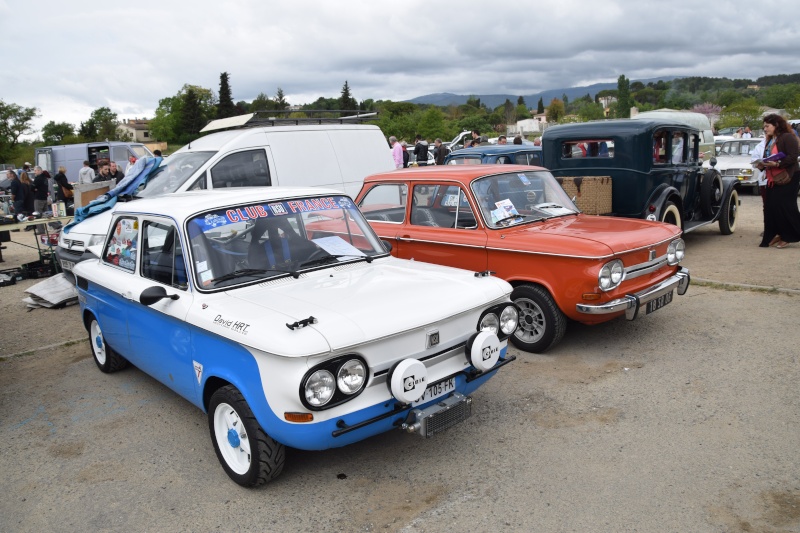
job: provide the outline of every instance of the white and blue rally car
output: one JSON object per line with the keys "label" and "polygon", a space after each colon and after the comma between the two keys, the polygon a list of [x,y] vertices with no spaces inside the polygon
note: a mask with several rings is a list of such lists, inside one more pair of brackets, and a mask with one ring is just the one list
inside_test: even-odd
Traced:
{"label": "white and blue rally car", "polygon": [[284,446],[313,451],[343,446],[395,428],[428,437],[467,418],[471,412],[471,393],[514,357],[506,355],[507,341],[517,327],[518,311],[509,299],[511,285],[488,274],[392,258],[350,198],[332,190],[275,187],[185,192],[115,205],[106,242],[95,250],[99,257],[74,266],[80,306],[96,364],[105,373],[133,364],[208,413],[209,428],[216,453],[228,476],[243,486],[260,485],[278,476],[285,462]]}

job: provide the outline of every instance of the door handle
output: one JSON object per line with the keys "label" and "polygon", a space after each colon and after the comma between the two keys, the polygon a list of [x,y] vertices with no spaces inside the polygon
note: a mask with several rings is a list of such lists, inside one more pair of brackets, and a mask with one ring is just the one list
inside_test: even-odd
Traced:
{"label": "door handle", "polygon": [[396,237],[396,240],[399,241],[410,241],[412,240],[410,236],[409,235],[405,235],[401,237],[400,236]]}
{"label": "door handle", "polygon": [[121,294],[122,297],[127,300],[133,300],[133,296],[131,291],[128,291]]}

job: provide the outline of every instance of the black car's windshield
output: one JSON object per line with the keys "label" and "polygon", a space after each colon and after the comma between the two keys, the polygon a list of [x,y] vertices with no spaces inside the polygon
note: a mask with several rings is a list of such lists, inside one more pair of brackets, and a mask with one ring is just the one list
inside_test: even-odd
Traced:
{"label": "black car's windshield", "polygon": [[489,176],[475,180],[471,186],[487,227],[496,229],[554,217],[575,214],[578,210],[549,171],[531,171],[529,172],[518,172]]}
{"label": "black car's windshield", "polygon": [[371,261],[373,257],[387,255],[382,244],[360,212],[349,198],[337,195],[283,200],[266,203],[235,206],[204,213],[187,221],[187,229],[191,243],[195,276],[201,288],[212,290],[275,277],[298,276],[303,272],[355,261]]}
{"label": "black car's windshield", "polygon": [[146,183],[134,193],[135,197],[142,198],[158,196],[168,193],[176,192],[185,181],[195,174],[196,170],[212,157],[217,152],[209,151],[187,152],[174,154],[164,159],[155,173],[149,177]]}

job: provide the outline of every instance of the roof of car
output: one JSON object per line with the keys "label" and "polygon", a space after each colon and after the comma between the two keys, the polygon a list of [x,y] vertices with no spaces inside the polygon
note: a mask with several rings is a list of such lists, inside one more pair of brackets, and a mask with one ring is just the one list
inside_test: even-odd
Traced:
{"label": "roof of car", "polygon": [[184,219],[203,211],[231,206],[246,205],[261,202],[269,202],[314,196],[345,195],[345,193],[334,189],[305,187],[237,187],[220,189],[190,191],[168,194],[151,198],[145,198],[117,204],[114,209],[115,214],[126,213],[137,213],[164,214],[176,219]]}
{"label": "roof of car", "polygon": [[465,148],[455,151],[450,154],[452,157],[464,155],[498,155],[511,154],[523,151],[541,151],[542,147],[531,144],[524,144],[520,145],[508,144],[506,145],[481,145],[469,148]]}
{"label": "roof of car", "polygon": [[414,180],[450,180],[468,183],[479,177],[516,172],[546,171],[545,168],[527,165],[516,165],[505,164],[501,165],[443,165],[431,167],[400,169],[373,175],[365,178],[365,182],[384,181],[388,182]]}
{"label": "roof of car", "polygon": [[543,142],[556,137],[607,136],[614,135],[627,135],[636,134],[664,127],[694,131],[698,131],[697,129],[680,122],[668,120],[639,119],[635,120],[629,119],[615,119],[613,120],[603,120],[580,123],[562,124],[549,127],[543,132]]}

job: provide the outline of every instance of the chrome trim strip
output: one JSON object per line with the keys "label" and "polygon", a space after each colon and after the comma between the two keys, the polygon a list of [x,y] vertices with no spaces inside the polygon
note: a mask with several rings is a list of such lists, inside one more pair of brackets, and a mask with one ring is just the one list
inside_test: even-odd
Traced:
{"label": "chrome trim strip", "polygon": [[653,260],[628,267],[624,269],[625,274],[623,280],[633,279],[657,271],[665,265],[668,264],[666,254]]}
{"label": "chrome trim strip", "polygon": [[417,242],[429,244],[434,244],[452,246],[458,247],[480,249],[484,249],[484,246],[479,246],[447,242],[418,239],[402,237],[396,237],[395,240],[402,242]]}

